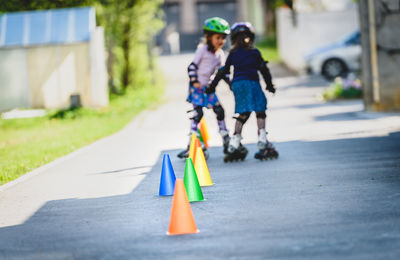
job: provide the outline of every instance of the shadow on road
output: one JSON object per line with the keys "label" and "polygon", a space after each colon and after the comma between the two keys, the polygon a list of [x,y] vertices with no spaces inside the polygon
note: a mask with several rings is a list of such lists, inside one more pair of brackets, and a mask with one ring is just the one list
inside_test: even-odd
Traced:
{"label": "shadow on road", "polygon": [[[157,197],[162,158],[162,154],[137,188],[125,195],[88,199],[70,199],[49,201],[21,225],[0,228],[0,259],[7,259],[160,259],[201,259],[238,257],[263,259],[268,258],[323,259],[337,257],[363,259],[394,259],[400,254],[400,131],[383,137],[359,138],[309,142],[297,141],[276,143],[281,157],[277,160],[261,162],[251,158],[256,151],[256,144],[246,145],[250,152],[248,158],[243,162],[223,164],[221,147],[211,147],[208,164],[215,186],[202,188],[207,201],[191,204],[200,234],[170,237],[164,234],[168,228],[171,202],[171,197]],[[177,150],[169,150],[177,177],[183,178],[184,163],[176,158]],[[122,171],[117,169],[106,173],[112,173]]]}
{"label": "shadow on road", "polygon": [[118,173],[125,172],[133,170],[142,170],[145,172],[135,175],[140,175],[145,174],[148,170],[148,169],[152,167],[151,165],[149,166],[138,166],[126,168],[113,170],[112,171],[108,171],[95,173],[91,173],[88,175],[103,174],[107,174]]}

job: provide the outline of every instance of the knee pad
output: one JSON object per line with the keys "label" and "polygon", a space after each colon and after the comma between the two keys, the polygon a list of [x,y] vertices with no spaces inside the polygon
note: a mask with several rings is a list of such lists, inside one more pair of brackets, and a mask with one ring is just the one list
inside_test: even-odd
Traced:
{"label": "knee pad", "polygon": [[224,110],[222,106],[220,105],[216,105],[218,106],[215,106],[214,105],[213,110],[217,116],[217,120],[219,121],[224,120],[225,115],[224,114]]}
{"label": "knee pad", "polygon": [[201,106],[198,106],[194,108],[195,113],[193,114],[195,114],[191,119],[198,123],[199,123],[203,116],[203,110]]}
{"label": "knee pad", "polygon": [[243,124],[245,124],[247,120],[248,120],[250,116],[250,112],[246,112],[241,114],[240,113],[239,117],[235,118],[238,119],[236,120],[242,123]]}
{"label": "knee pad", "polygon": [[266,118],[266,114],[265,111],[260,111],[262,112],[256,112],[256,118],[266,119],[264,118]]}

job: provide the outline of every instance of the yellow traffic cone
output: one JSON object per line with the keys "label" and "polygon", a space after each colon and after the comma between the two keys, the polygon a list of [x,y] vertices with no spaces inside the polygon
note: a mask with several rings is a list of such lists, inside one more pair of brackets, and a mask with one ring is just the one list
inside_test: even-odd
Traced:
{"label": "yellow traffic cone", "polygon": [[195,168],[200,186],[209,186],[213,185],[206,161],[204,155],[203,151],[201,147],[198,147],[196,153]]}
{"label": "yellow traffic cone", "polygon": [[189,157],[187,158],[191,158],[194,163],[196,148],[195,150],[196,146],[196,142],[195,141],[197,137],[196,136],[194,133],[192,133],[191,138],[189,150]]}

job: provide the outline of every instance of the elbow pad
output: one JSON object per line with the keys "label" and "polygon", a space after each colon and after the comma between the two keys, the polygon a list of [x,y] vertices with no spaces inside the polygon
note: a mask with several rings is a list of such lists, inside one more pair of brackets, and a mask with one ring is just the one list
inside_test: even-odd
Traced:
{"label": "elbow pad", "polygon": [[198,67],[193,61],[188,67],[188,74],[190,81],[191,84],[194,84],[192,83],[198,82],[198,77],[197,73]]}

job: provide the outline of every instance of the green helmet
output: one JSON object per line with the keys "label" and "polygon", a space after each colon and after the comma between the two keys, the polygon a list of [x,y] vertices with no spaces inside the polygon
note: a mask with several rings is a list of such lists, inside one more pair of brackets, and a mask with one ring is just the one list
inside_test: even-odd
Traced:
{"label": "green helmet", "polygon": [[213,17],[206,20],[205,19],[203,30],[209,32],[213,32],[217,33],[226,34],[226,35],[230,33],[230,28],[229,23],[225,20],[221,18],[217,17]]}

